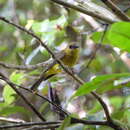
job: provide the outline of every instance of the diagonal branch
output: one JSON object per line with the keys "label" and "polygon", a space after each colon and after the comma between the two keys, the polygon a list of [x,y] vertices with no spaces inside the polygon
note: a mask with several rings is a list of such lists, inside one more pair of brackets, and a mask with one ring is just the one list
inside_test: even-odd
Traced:
{"label": "diagonal branch", "polygon": [[51,101],[47,98],[43,96],[36,92],[35,93],[29,89],[25,87],[24,87],[21,85],[13,84],[15,83],[11,82],[7,77],[6,78],[4,74],[0,72],[0,76],[3,77],[0,79],[2,79],[6,82],[8,82],[14,86],[17,86],[22,89],[27,91],[40,97],[54,106],[60,111],[66,115],[68,116],[70,114],[67,112],[59,106],[55,104],[55,103]]}
{"label": "diagonal branch", "polygon": [[62,0],[49,0],[56,3],[57,3],[57,4],[65,6],[65,7],[73,9],[87,15],[94,17],[98,19],[106,22],[110,24],[111,24],[118,21],[114,20],[116,21],[114,21],[109,18],[105,17],[104,17],[101,15],[97,13],[92,12],[94,11],[89,11],[79,6],[74,5],[70,3],[66,2]]}
{"label": "diagonal branch", "polygon": [[130,18],[122,11],[121,10],[121,9],[116,6],[111,0],[101,0],[106,6],[112,10],[114,14],[118,16],[121,20],[128,21],[130,22]]}
{"label": "diagonal branch", "polygon": [[26,103],[33,111],[42,121],[46,121],[45,120],[42,116],[36,109],[33,105],[34,104],[31,104],[28,100],[16,87],[16,85],[15,85],[11,82],[10,81],[7,77],[5,77],[0,71],[0,79],[4,80],[7,84],[9,84],[12,89],[23,99]]}
{"label": "diagonal branch", "polygon": [[48,66],[48,63],[44,62],[33,65],[20,65],[8,64],[0,61],[0,66],[2,66],[8,69],[12,69],[23,70],[31,70],[36,69],[40,67],[44,67]]}

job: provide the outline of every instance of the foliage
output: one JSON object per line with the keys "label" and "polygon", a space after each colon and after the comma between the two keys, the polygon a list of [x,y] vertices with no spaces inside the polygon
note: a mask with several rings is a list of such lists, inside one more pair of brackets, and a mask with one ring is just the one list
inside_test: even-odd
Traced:
{"label": "foliage", "polygon": [[[54,52],[61,50],[67,45],[73,42],[77,42],[81,49],[80,57],[78,63],[74,66],[74,70],[80,78],[84,80],[86,84],[80,85],[64,72],[57,75],[48,80],[48,82],[42,82],[38,89],[42,94],[44,96],[48,98],[49,86],[55,89],[58,94],[59,99],[64,108],[72,114],[72,117],[82,118],[85,120],[102,121],[105,119],[102,107],[96,99],[90,96],[92,91],[94,91],[101,95],[111,111],[111,117],[116,120],[124,126],[129,127],[130,121],[130,83],[130,72],[129,74],[130,64],[129,54],[130,52],[130,23],[122,21],[113,23],[114,24],[109,25],[104,37],[95,57],[91,58],[95,52],[95,49],[102,38],[104,31],[97,31],[91,27],[90,22],[86,23],[85,17],[76,11],[60,6],[48,0],[28,0],[24,1],[16,0],[0,0],[0,15],[5,17],[33,32]],[[0,21],[0,62],[3,62],[7,64],[22,65],[34,65],[48,60],[51,56],[39,43],[36,39],[8,24]],[[10,117],[17,116],[26,121],[37,121],[36,116],[32,111],[30,115],[30,110],[25,103],[10,86],[1,80],[0,105],[0,116]],[[0,65],[0,71],[9,77],[10,81],[16,84],[24,86],[28,88],[37,80],[45,67],[41,67],[31,70],[20,70],[8,69]],[[58,120],[58,114],[53,114],[55,113],[49,103],[38,97],[33,94],[22,91],[17,85],[17,88],[42,114],[47,120],[56,121]],[[83,130],[87,129],[96,130],[110,130],[111,128],[105,126],[101,126],[77,124],[70,124],[70,117],[64,119],[62,124],[57,130]],[[104,6],[98,1],[94,2],[100,6]],[[105,27],[97,20],[95,20],[100,26]],[[86,67],[91,59],[92,61],[88,68]],[[125,57],[121,58],[125,55]]]}

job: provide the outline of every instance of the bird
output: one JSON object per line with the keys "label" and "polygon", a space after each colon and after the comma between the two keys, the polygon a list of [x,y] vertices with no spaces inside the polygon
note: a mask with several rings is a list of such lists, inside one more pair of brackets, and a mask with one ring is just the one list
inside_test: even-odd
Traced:
{"label": "bird", "polygon": [[[60,59],[64,65],[70,68],[72,68],[76,63],[79,57],[79,46],[74,44],[71,44],[69,45],[64,49],[56,53],[55,55],[59,61]],[[41,82],[46,80],[59,73],[63,71],[62,70],[60,66],[56,61],[54,58],[54,60],[49,66],[51,67],[48,67],[48,68],[40,77],[31,87],[30,89],[32,90],[36,90],[38,86],[39,86]]]}

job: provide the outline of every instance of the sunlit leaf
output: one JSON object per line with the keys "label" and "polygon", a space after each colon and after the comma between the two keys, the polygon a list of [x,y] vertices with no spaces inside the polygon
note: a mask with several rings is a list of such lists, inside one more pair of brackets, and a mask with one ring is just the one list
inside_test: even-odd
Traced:
{"label": "sunlit leaf", "polygon": [[[41,22],[35,22],[32,24],[32,28],[35,33],[41,36],[42,40],[48,42],[46,43],[52,44],[55,40],[56,39],[62,39],[62,40],[58,41],[59,42],[61,42],[62,41],[64,37],[65,35],[64,27],[67,25],[67,19],[64,15],[58,18],[59,19],[51,20],[47,19]],[[56,42],[57,43],[57,40]]]}
{"label": "sunlit leaf", "polygon": [[24,77],[24,73],[22,72],[20,72],[20,73],[16,71],[12,73],[10,77],[10,79],[13,83],[20,84],[22,83]]}
{"label": "sunlit leaf", "polygon": [[16,92],[8,85],[7,84],[4,88],[3,93],[2,93],[5,103],[10,104],[14,102],[16,98]]}
{"label": "sunlit leaf", "polygon": [[[118,22],[113,24],[112,24],[105,35],[103,39],[104,39],[102,43],[105,44],[109,44],[115,47],[117,47],[124,51],[126,51],[130,52],[130,23],[128,22]],[[101,39],[103,32],[97,32],[93,33],[93,34],[91,38],[97,43],[99,43],[100,39]]]}
{"label": "sunlit leaf", "polygon": [[120,22],[116,23],[112,24],[112,25],[109,31],[108,30],[108,34],[107,36],[110,41],[110,45],[111,43],[112,45],[117,47],[121,49],[122,50],[129,51],[130,53],[130,23],[128,22]]}
{"label": "sunlit leaf", "polygon": [[98,76],[91,81],[89,82],[87,82],[81,86],[79,88],[74,95],[74,97],[77,96],[82,96],[91,92],[92,91],[96,90],[98,88],[103,87],[107,87],[107,84],[114,81],[115,80],[122,77],[126,77],[130,76],[130,73],[118,73],[116,74],[110,74]]}
{"label": "sunlit leaf", "polygon": [[[2,95],[3,95],[4,100],[7,104],[11,104],[12,103],[16,100],[16,92],[8,85],[7,84],[4,88]],[[10,80],[15,83],[17,84],[21,84],[23,80],[23,76],[24,77],[23,73],[21,73],[13,72],[10,77]]]}

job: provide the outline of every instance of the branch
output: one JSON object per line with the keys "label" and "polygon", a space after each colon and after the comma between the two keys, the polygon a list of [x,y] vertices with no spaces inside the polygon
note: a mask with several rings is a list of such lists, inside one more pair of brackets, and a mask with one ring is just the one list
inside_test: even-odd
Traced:
{"label": "branch", "polygon": [[0,122],[4,121],[3,122],[18,123],[25,123],[25,121],[17,118],[16,119],[12,118],[2,117],[0,117]]}
{"label": "branch", "polygon": [[116,6],[111,0],[101,0],[106,6],[112,10],[115,15],[116,15],[122,20],[130,22],[130,18],[122,11],[121,10],[121,9]]}
{"label": "branch", "polygon": [[104,17],[101,15],[97,13],[92,12],[94,11],[89,11],[83,8],[82,8],[79,6],[74,5],[70,3],[66,2],[62,0],[49,0],[56,3],[57,3],[57,4],[65,6],[65,7],[73,9],[87,15],[94,17],[98,19],[106,22],[110,24],[115,23],[113,22],[117,22],[118,21],[114,21],[106,17]]}
{"label": "branch", "polygon": [[14,128],[21,127],[26,127],[38,125],[44,126],[45,125],[56,125],[57,123],[58,127],[61,122],[59,121],[56,122],[29,122],[16,124],[10,125],[4,125],[2,126],[1,124],[0,129]]}
{"label": "branch", "polygon": [[17,86],[12,83],[12,81],[11,83],[7,77],[5,77],[0,71],[0,78],[6,82],[8,84],[9,84],[10,87],[23,99],[26,103],[33,111],[42,121],[46,121],[45,120],[41,115],[36,109],[33,105],[33,104],[30,103],[27,99],[16,87]]}
{"label": "branch", "polygon": [[[50,126],[46,126],[46,127],[50,127],[51,125],[54,125],[59,127],[62,122],[60,121],[56,121],[58,122],[29,122],[16,124],[10,125],[4,125],[2,126],[1,124],[0,129],[15,128],[22,127],[26,127],[39,125],[38,126],[50,125]],[[108,123],[105,121],[86,121],[81,119],[71,118],[71,123],[73,124],[77,123],[81,123],[85,125],[104,125],[108,126]],[[41,128],[43,128],[42,126]]]}
{"label": "branch", "polygon": [[48,63],[44,62],[33,65],[17,65],[9,64],[1,62],[0,61],[0,66],[2,66],[8,69],[12,69],[25,70],[31,70],[36,69],[40,67],[44,67],[48,66]]}
{"label": "branch", "polygon": [[14,83],[10,81],[7,77],[5,78],[4,74],[0,72],[0,76],[3,77],[0,79],[2,79],[6,82],[8,82],[14,86],[18,86],[18,87],[31,93],[32,94],[34,94],[40,97],[54,106],[60,111],[66,115],[68,116],[69,113],[68,113],[63,109],[59,106],[54,103],[47,98],[43,96],[36,92],[35,93],[29,89],[24,87],[21,85],[14,84]]}

